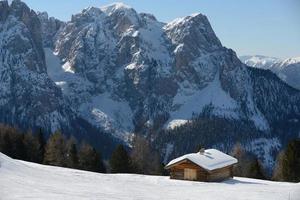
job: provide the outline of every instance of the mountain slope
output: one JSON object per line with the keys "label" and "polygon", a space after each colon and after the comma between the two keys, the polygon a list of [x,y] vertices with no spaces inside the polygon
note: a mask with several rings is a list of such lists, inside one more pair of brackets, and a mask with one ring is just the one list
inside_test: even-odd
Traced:
{"label": "mountain slope", "polygon": [[297,89],[300,89],[300,59],[299,57],[286,59],[284,60],[262,56],[243,56],[239,58],[241,59],[241,61],[248,65],[252,67],[264,69],[268,69],[277,74],[279,78],[280,78],[287,83],[293,87]]}
{"label": "mountain slope", "polygon": [[18,127],[25,131],[30,130],[34,131],[40,127],[47,135],[60,129],[64,134],[76,136],[78,140],[84,139],[89,141],[99,148],[99,143],[101,143],[101,149],[105,154],[113,149],[114,140],[109,135],[103,134],[98,130],[79,116],[68,103],[65,99],[61,90],[50,78],[47,73],[47,64],[45,58],[41,25],[37,14],[24,3],[18,0],[14,0],[10,5],[5,1],[0,1],[0,11],[1,15],[0,22],[0,122]]}
{"label": "mountain slope", "polygon": [[[224,118],[233,128],[238,123],[244,124],[250,135],[238,132],[237,128],[231,133],[236,139],[232,141],[228,138],[221,142],[228,144],[223,146],[216,135],[221,134],[213,131],[211,142],[205,144],[209,146],[218,145],[225,151],[229,151],[233,144],[239,141],[256,154],[262,157],[266,166],[274,166],[274,153],[280,150],[289,138],[297,137],[300,130],[299,122],[295,122],[285,137],[282,132],[292,121],[299,120],[299,92],[291,88],[271,73],[263,70],[253,70],[249,68],[238,59],[234,51],[223,47],[213,30],[206,16],[198,14],[176,19],[169,23],[160,23],[150,14],[138,13],[131,7],[119,3],[100,8],[90,7],[77,14],[58,31],[52,55],[56,57],[59,75],[54,66],[48,65],[48,71],[50,76],[62,90],[63,94],[77,112],[86,120],[98,127],[125,141],[134,133],[144,134],[153,140],[159,141],[157,147],[161,151],[177,140],[175,136],[164,139],[164,129],[171,130],[197,123],[194,119],[206,113],[206,118]],[[175,147],[169,155],[173,156],[195,150],[191,147],[198,145],[202,141],[195,140],[180,143],[183,147],[181,152]],[[265,155],[259,150],[262,145],[254,140],[277,141]],[[247,138],[254,143],[248,142]]]}
{"label": "mountain slope", "polygon": [[[119,4],[115,4],[100,9],[96,8],[89,8],[74,16],[58,34],[58,38],[55,44],[55,53],[62,61],[62,67],[66,74],[73,74],[73,78],[67,78],[61,81],[67,89],[63,90],[77,110],[90,122],[107,130],[126,133],[140,130],[143,126],[158,127],[171,127],[179,121],[183,123],[192,117],[193,113],[200,113],[205,105],[212,103],[214,108],[212,113],[232,118],[248,119],[254,123],[258,129],[268,130],[270,126],[253,101],[251,79],[246,68],[236,57],[235,53],[223,47],[213,31],[206,17],[200,14],[196,14],[165,24],[157,22],[155,18],[146,14],[139,14],[130,7]],[[108,111],[101,107],[100,99],[122,105],[117,111],[105,106]],[[216,89],[223,95],[216,98],[213,94]],[[116,31],[112,33],[111,26]],[[194,101],[200,97],[200,102]],[[128,106],[121,102],[128,102]],[[221,101],[215,102],[221,97]]]}
{"label": "mountain slope", "polygon": [[205,199],[209,200],[211,199],[220,200],[245,199],[245,195],[250,200],[270,199],[279,200],[287,199],[296,200],[300,196],[299,184],[276,182],[266,181],[236,177],[232,179],[219,183],[206,183],[174,180],[170,180],[169,177],[137,175],[133,174],[102,174],[83,171],[64,168],[40,165],[11,159],[0,153],[0,196],[5,199],[17,200],[18,199],[73,199],[71,200],[80,199],[141,199],[183,199],[187,197],[190,199]]}
{"label": "mountain slope", "polygon": [[273,57],[264,56],[260,55],[256,55],[254,56],[241,56],[239,57],[242,62],[249,66],[262,69],[270,69],[273,64],[281,61],[281,59]]}

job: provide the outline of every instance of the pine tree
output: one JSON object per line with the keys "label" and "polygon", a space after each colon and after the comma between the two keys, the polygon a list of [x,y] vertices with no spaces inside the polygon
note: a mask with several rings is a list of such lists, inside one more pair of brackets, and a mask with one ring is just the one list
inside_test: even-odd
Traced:
{"label": "pine tree", "polygon": [[50,136],[45,148],[44,163],[50,165],[58,166],[62,166],[64,167],[66,166],[65,157],[65,139],[59,130]]}
{"label": "pine tree", "polygon": [[274,174],[275,175],[275,179],[283,181],[295,182],[299,182],[300,180],[300,141],[299,139],[297,140],[292,140],[288,145],[286,149],[279,159],[277,161],[279,162],[276,167],[276,170]]}
{"label": "pine tree", "polygon": [[10,137],[8,133],[4,133],[2,136],[0,143],[0,151],[5,154],[9,156],[13,155],[12,154],[12,152],[13,150],[12,151],[13,146],[12,148],[12,143],[10,139]]}
{"label": "pine tree", "polygon": [[231,155],[237,159],[238,161],[238,162],[233,168],[233,172],[234,176],[238,176],[242,177],[245,176],[245,166],[244,168],[243,163],[245,156],[245,152],[243,148],[240,143],[237,143],[233,148]]}
{"label": "pine tree", "polygon": [[32,162],[39,162],[40,157],[39,152],[39,150],[40,146],[38,141],[36,137],[33,136],[32,132],[28,132],[28,133],[24,135],[23,144],[24,142],[25,152],[25,160]]}
{"label": "pine tree", "polygon": [[38,161],[36,162],[40,163],[43,163],[45,151],[46,142],[44,136],[42,129],[40,128],[37,134],[36,133],[37,140],[39,144],[38,155]]}
{"label": "pine tree", "polygon": [[250,178],[261,179],[266,179],[266,176],[264,175],[263,168],[261,164],[257,158],[254,158],[250,164],[249,175],[248,177]]}
{"label": "pine tree", "polygon": [[284,151],[280,151],[282,152],[279,152],[277,156],[276,163],[273,173],[272,180],[279,181],[284,181],[284,178],[282,173],[283,171],[283,163],[284,155]]}
{"label": "pine tree", "polygon": [[233,168],[233,175],[235,176],[253,178],[261,179],[265,179],[266,178],[263,171],[263,168],[260,162],[255,155],[252,154],[244,150],[240,143],[237,143],[233,148],[231,155],[236,158],[237,158],[238,162]]}
{"label": "pine tree", "polygon": [[154,150],[146,139],[140,136],[135,136],[134,140],[133,141],[133,147],[131,156],[133,171],[136,173],[146,174],[153,175],[160,175],[162,174],[161,167],[160,157],[158,153]]}
{"label": "pine tree", "polygon": [[78,168],[78,156],[76,142],[74,138],[72,137],[67,141],[66,152],[66,166],[70,168]]}
{"label": "pine tree", "polygon": [[11,134],[11,142],[12,140],[13,151],[11,157],[16,159],[25,160],[25,147],[23,142],[24,138],[24,134],[18,133],[17,130],[14,129],[13,132],[13,134]]}
{"label": "pine tree", "polygon": [[130,159],[126,150],[123,145],[118,145],[112,154],[110,161],[111,172],[114,173],[129,173],[130,171]]}
{"label": "pine tree", "polygon": [[79,161],[79,167],[80,169],[89,171],[105,173],[105,171],[106,171],[103,163],[101,159],[101,155],[97,153],[97,152],[93,147],[88,144],[84,142],[84,143],[81,144],[81,147],[78,155]]}

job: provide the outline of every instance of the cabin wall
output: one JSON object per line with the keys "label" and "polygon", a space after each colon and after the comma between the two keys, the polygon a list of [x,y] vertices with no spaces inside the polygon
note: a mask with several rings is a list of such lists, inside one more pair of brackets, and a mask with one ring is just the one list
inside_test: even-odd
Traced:
{"label": "cabin wall", "polygon": [[219,169],[214,170],[209,172],[195,164],[187,160],[177,164],[170,168],[170,178],[173,179],[185,180],[184,177],[184,169],[188,168],[189,169],[195,169],[197,172],[197,177],[196,181],[213,182],[221,181],[229,178],[233,176],[232,169],[233,171],[233,166],[230,166]]}
{"label": "cabin wall", "polygon": [[170,169],[170,178],[172,179],[176,179],[185,180],[184,177],[184,169],[188,168],[189,169],[195,169],[197,174],[197,181],[207,181],[207,177],[208,175],[207,171],[191,162],[187,161],[185,161],[183,162],[178,164],[174,166]]}
{"label": "cabin wall", "polygon": [[214,170],[209,173],[207,177],[207,180],[212,182],[215,181],[221,181],[229,178],[232,177],[232,169],[233,167],[231,166],[230,166],[223,168]]}

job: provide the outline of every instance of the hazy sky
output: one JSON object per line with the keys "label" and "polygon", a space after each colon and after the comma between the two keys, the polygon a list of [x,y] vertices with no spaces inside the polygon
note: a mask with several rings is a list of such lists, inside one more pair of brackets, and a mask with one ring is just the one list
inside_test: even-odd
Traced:
{"label": "hazy sky", "polygon": [[[209,19],[217,35],[220,39],[224,46],[234,49],[240,55],[247,55],[258,54],[283,58],[300,56],[300,0],[122,0],[121,2],[131,6],[139,12],[146,12],[154,14],[159,21],[168,22],[176,18],[199,12],[206,15]],[[33,9],[39,11],[47,11],[50,15],[65,21],[69,20],[72,14],[78,13],[84,8],[91,6],[98,7],[116,2],[109,0],[23,0]]]}

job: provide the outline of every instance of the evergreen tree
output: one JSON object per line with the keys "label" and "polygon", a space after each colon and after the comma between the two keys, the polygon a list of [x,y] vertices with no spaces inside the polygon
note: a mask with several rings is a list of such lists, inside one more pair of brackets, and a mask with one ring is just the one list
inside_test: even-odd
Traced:
{"label": "evergreen tree", "polygon": [[39,162],[40,158],[39,151],[40,146],[38,141],[37,138],[33,136],[32,132],[28,132],[28,133],[24,135],[23,144],[24,142],[25,152],[25,160],[32,162]]}
{"label": "evergreen tree", "polygon": [[249,176],[247,177],[251,178],[260,179],[266,179],[266,176],[264,175],[263,168],[261,164],[257,158],[254,158],[252,162],[250,163],[250,167],[249,171],[250,169]]}
{"label": "evergreen tree", "polygon": [[44,163],[50,165],[58,166],[62,166],[64,167],[66,166],[65,157],[65,139],[59,130],[50,136],[45,148]]}
{"label": "evergreen tree", "polygon": [[275,169],[274,176],[275,180],[287,181],[292,182],[300,182],[300,140],[298,139],[296,140],[292,140],[288,145],[286,149],[279,157],[277,165]]}
{"label": "evergreen tree", "polygon": [[240,143],[237,143],[233,148],[232,153],[231,153],[233,157],[237,158],[238,162],[233,168],[233,175],[235,176],[253,178],[261,179],[265,179],[266,178],[263,171],[263,168],[256,156],[244,150]]}
{"label": "evergreen tree", "polygon": [[12,143],[10,139],[10,137],[8,133],[4,133],[3,135],[2,133],[2,137],[0,143],[0,151],[5,154],[9,156],[13,155],[12,154]]}
{"label": "evergreen tree", "polygon": [[133,171],[136,173],[146,174],[153,175],[160,175],[162,174],[161,167],[160,157],[158,153],[154,150],[146,139],[140,136],[135,136],[134,140],[133,141],[133,147],[131,156],[133,168]]}
{"label": "evergreen tree", "polygon": [[45,150],[46,142],[44,136],[44,135],[41,128],[40,128],[37,134],[36,133],[37,140],[39,144],[38,155],[38,161],[36,162],[41,163],[42,163],[44,159]]}
{"label": "evergreen tree", "polygon": [[283,171],[283,163],[284,155],[284,151],[280,151],[282,152],[279,152],[277,156],[275,168],[274,168],[272,180],[279,181],[284,181],[284,178],[282,173]]}
{"label": "evergreen tree", "polygon": [[110,161],[111,172],[114,173],[129,173],[130,171],[130,159],[126,150],[123,145],[118,145],[112,154]]}
{"label": "evergreen tree", "polygon": [[82,143],[78,156],[79,160],[79,167],[80,169],[89,171],[105,173],[105,171],[106,171],[103,163],[101,159],[101,155],[97,153],[97,152],[93,147],[88,144],[84,142],[85,143]]}
{"label": "evergreen tree", "polygon": [[78,155],[77,151],[76,142],[74,138],[72,137],[67,141],[66,152],[66,166],[70,168],[78,168]]}
{"label": "evergreen tree", "polygon": [[15,159],[25,160],[25,147],[23,142],[24,138],[24,134],[19,133],[16,129],[13,129],[13,133],[11,133],[11,140],[13,149],[11,157]]}

